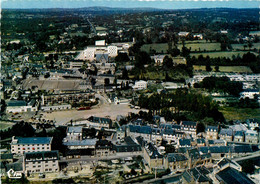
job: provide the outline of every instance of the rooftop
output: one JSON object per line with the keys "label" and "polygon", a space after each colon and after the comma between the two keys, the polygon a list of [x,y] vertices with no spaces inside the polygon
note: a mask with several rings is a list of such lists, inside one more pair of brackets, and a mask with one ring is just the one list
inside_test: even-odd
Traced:
{"label": "rooftop", "polygon": [[[52,138],[53,137],[24,137],[26,138],[20,137],[16,137],[18,138],[14,138],[14,140],[13,139],[12,144],[51,144]],[[13,142],[15,141],[15,139],[17,139],[17,143]]]}

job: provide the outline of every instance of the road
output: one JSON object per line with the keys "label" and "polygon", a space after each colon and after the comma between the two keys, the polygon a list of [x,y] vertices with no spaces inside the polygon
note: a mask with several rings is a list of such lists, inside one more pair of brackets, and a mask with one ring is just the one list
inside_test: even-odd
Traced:
{"label": "road", "polygon": [[135,156],[142,155],[142,152],[135,153],[129,152],[125,153],[116,153],[116,155],[106,156],[101,157],[85,156],[81,156],[81,158],[69,159],[64,158],[66,157],[61,157],[61,160],[60,158],[59,163],[65,163],[63,162],[70,163],[81,163],[102,160],[111,160],[115,159],[131,157]]}
{"label": "road", "polygon": [[162,183],[167,183],[167,180],[169,180],[169,183],[177,182],[179,181],[182,174],[181,172],[180,174],[168,175],[164,176],[160,178],[153,179],[145,181],[143,181],[143,183],[148,184],[155,183],[153,184],[157,183],[159,183],[157,184],[164,182]]}

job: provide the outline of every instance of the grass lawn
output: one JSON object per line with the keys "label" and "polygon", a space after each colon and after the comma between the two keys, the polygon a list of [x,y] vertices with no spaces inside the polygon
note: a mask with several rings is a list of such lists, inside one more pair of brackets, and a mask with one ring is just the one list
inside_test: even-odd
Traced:
{"label": "grass lawn", "polygon": [[204,57],[208,56],[212,58],[221,57],[232,58],[233,55],[238,56],[236,55],[240,55],[241,57],[249,51],[234,51],[230,52],[224,51],[222,52],[216,52],[200,53],[194,53],[190,54],[191,58],[193,56],[198,57],[199,55],[203,55]]}
{"label": "grass lawn", "polygon": [[[250,67],[244,66],[219,66],[219,71],[222,72],[230,72],[245,73],[252,73],[252,69],[251,71]],[[193,65],[193,69],[197,71],[206,71],[206,66],[200,65]],[[213,71],[215,71],[215,66],[211,66]]]}
{"label": "grass lawn", "polygon": [[[211,51],[220,51],[220,43],[212,43],[208,42],[208,43],[201,41],[188,41],[190,42],[185,42],[185,46],[190,49],[191,47],[191,51]],[[141,48],[141,50],[145,51],[149,53],[150,49],[150,48],[155,50],[159,53],[167,53],[168,48],[168,44],[166,43],[156,43],[152,44],[144,44]],[[182,50],[182,45],[180,42],[178,45],[178,49]]]}
{"label": "grass lawn", "polygon": [[11,127],[15,124],[13,123],[2,121],[0,121],[0,130],[3,130],[9,128],[7,127]]}
{"label": "grass lawn", "polygon": [[260,109],[243,108],[227,107],[221,107],[220,110],[220,112],[222,112],[224,116],[227,121],[232,120],[241,120],[243,121],[250,118],[260,118]]}
{"label": "grass lawn", "polygon": [[[236,50],[236,49],[243,50],[244,50],[244,45],[248,45],[246,44],[232,44],[232,48]],[[260,48],[260,43],[253,43],[253,45],[251,49],[254,49],[255,48],[259,50]],[[250,48],[246,47],[246,50]]]}

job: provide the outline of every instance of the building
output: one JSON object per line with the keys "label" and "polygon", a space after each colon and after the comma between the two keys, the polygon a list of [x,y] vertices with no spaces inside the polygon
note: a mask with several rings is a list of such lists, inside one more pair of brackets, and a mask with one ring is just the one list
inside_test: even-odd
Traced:
{"label": "building", "polygon": [[153,169],[157,169],[162,167],[163,165],[163,155],[160,154],[157,149],[152,143],[149,143],[145,145],[144,150],[143,156],[145,160],[148,164],[151,170]]}
{"label": "building", "polygon": [[37,102],[34,100],[33,100],[28,103],[24,102],[26,101],[16,100],[9,100],[11,101],[7,102],[7,106],[6,111],[8,113],[17,113],[26,112],[37,111],[38,109],[38,102]]}
{"label": "building", "polygon": [[233,141],[236,142],[244,142],[244,132],[242,131],[236,131],[234,135],[234,137]]}
{"label": "building", "polygon": [[92,60],[96,59],[96,54],[108,54],[109,57],[116,57],[118,53],[118,49],[117,46],[111,45],[107,45],[105,42],[105,40],[99,40],[95,42],[95,46],[89,46],[81,53],[76,57],[76,59],[85,60],[94,61]]}
{"label": "building", "polygon": [[182,176],[182,183],[185,184],[195,184],[197,183],[210,184],[212,183],[212,179],[209,176],[211,172],[204,166],[197,166],[197,167],[190,169],[185,170],[185,171]]}
{"label": "building", "polygon": [[257,132],[253,130],[247,130],[245,133],[245,142],[248,143],[252,143],[257,144],[259,140],[258,139],[259,136]]}
{"label": "building", "polygon": [[106,140],[99,140],[96,142],[95,149],[95,153],[96,153],[95,155],[99,157],[106,156],[108,156],[114,154],[113,145],[110,141]]}
{"label": "building", "polygon": [[17,138],[13,136],[12,138],[11,147],[11,153],[16,154],[23,154],[29,152],[50,151],[51,151],[51,149],[52,137],[25,137],[27,138],[17,137]]}
{"label": "building", "polygon": [[37,173],[54,172],[58,172],[59,170],[59,165],[58,161],[59,159],[59,155],[58,151],[45,151],[41,152],[37,152],[29,153],[25,153],[23,157],[23,168],[24,172],[27,176],[33,173]]}
{"label": "building", "polygon": [[259,96],[260,95],[259,90],[260,89],[245,89],[244,91],[240,93],[240,98],[246,98],[253,99],[256,97],[254,96]]}
{"label": "building", "polygon": [[242,173],[242,167],[236,162],[232,160],[225,158],[223,158],[214,166],[212,178],[214,183],[219,183],[217,184],[226,183],[234,184],[238,183],[249,184],[253,184],[254,182],[246,176],[246,175]]}
{"label": "building", "polygon": [[106,128],[108,129],[112,127],[112,120],[108,118],[98,117],[92,116],[87,119],[80,119],[73,122],[73,125],[85,125],[87,127],[92,128],[96,128],[100,129],[102,128]]}
{"label": "building", "polygon": [[181,130],[187,134],[191,135],[193,138],[196,138],[196,134],[197,122],[187,121],[182,121],[180,122],[181,128]]}
{"label": "building", "polygon": [[150,57],[152,58],[150,59],[154,60],[156,65],[162,65],[163,63],[163,62],[165,55],[155,55]]}
{"label": "building", "polygon": [[134,86],[132,87],[134,90],[138,90],[147,89],[147,84],[149,84],[145,81],[141,80],[140,81],[136,81]]}
{"label": "building", "polygon": [[178,148],[185,147],[191,147],[191,140],[189,139],[178,139],[178,145],[177,143]]}
{"label": "building", "polygon": [[166,169],[168,168],[172,170],[170,171],[179,171],[184,169],[188,167],[188,159],[184,154],[178,153],[171,153],[167,154],[164,158],[164,168]]}
{"label": "building", "polygon": [[233,140],[233,130],[231,129],[221,129],[219,135],[220,139],[223,139],[230,142]]}
{"label": "building", "polygon": [[66,139],[69,140],[82,140],[83,127],[81,126],[73,127],[69,126],[71,127],[67,127],[67,134]]}
{"label": "building", "polygon": [[95,144],[96,146],[97,139],[86,139],[82,140],[65,140],[64,139],[63,144],[68,147],[68,149],[72,150],[79,149],[90,149],[94,150],[95,148]]}
{"label": "building", "polygon": [[218,127],[214,126],[207,126],[206,131],[206,139],[210,140],[209,139],[215,140],[218,139]]}

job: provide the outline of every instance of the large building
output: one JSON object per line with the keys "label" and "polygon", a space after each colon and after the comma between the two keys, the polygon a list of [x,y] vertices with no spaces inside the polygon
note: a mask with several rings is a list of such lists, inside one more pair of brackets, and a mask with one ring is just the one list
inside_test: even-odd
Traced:
{"label": "large building", "polygon": [[111,45],[107,45],[105,42],[105,40],[100,40],[96,41],[94,46],[89,46],[75,59],[79,59],[92,61],[96,59],[96,55],[99,54],[108,54],[109,57],[116,57],[118,53],[118,49],[117,46]]}
{"label": "large building", "polygon": [[36,173],[53,172],[58,172],[59,170],[59,166],[58,162],[59,158],[59,154],[58,151],[45,151],[41,152],[37,152],[29,153],[25,153],[23,159],[23,169],[25,174],[28,175],[32,173]]}
{"label": "large building", "polygon": [[51,151],[51,149],[52,137],[25,137],[27,138],[17,137],[17,138],[13,136],[12,138],[11,147],[11,153],[16,154],[22,154],[32,152],[47,151]]}

